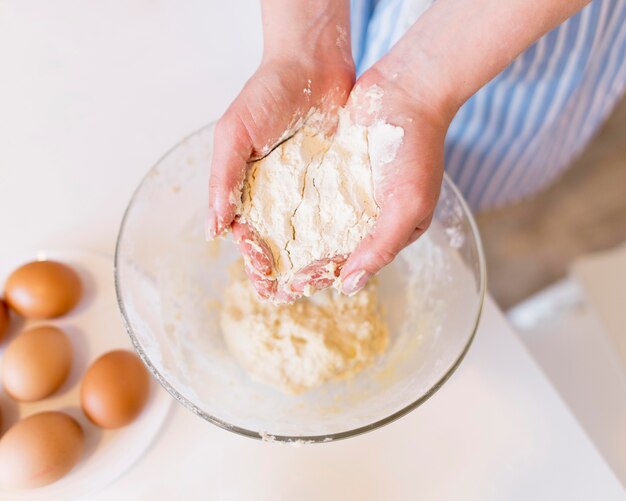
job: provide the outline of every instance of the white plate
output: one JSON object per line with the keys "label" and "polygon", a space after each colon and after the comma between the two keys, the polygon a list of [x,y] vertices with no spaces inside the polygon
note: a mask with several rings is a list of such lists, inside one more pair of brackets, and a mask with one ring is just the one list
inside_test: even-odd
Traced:
{"label": "white plate", "polygon": [[[112,258],[104,255],[81,251],[48,251],[24,254],[13,260],[3,261],[0,265],[0,287],[15,268],[24,263],[36,259],[54,259],[68,264],[79,272],[84,286],[84,297],[76,309],[62,318],[48,321],[32,321],[24,322],[14,317],[10,334],[11,340],[21,330],[39,325],[50,324],[61,327],[70,337],[74,351],[74,361],[68,381],[52,396],[41,401],[32,403],[18,403],[7,396],[3,389],[0,390],[0,404],[3,416],[3,432],[20,418],[45,410],[59,410],[67,413],[79,421],[85,433],[85,450],[81,461],[68,475],[56,482],[42,488],[27,490],[10,490],[0,488],[0,499],[5,500],[65,499],[93,493],[109,484],[130,468],[144,453],[159,431],[171,405],[172,398],[152,379],[150,400],[139,417],[128,426],[115,430],[101,430],[90,422],[81,411],[79,403],[80,380],[91,362],[107,351],[120,348],[133,350],[130,340],[124,328],[116,302],[114,287]],[[0,368],[2,357],[9,340],[0,345]]]}

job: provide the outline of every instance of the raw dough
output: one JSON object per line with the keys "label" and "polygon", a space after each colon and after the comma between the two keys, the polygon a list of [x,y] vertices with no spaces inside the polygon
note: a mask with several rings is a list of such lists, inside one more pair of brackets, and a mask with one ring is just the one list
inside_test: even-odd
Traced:
{"label": "raw dough", "polygon": [[[393,160],[403,137],[404,129],[379,121],[367,127],[351,123],[347,110],[340,110],[338,130],[332,139],[327,138],[307,122],[295,135],[280,145],[263,159],[250,165],[244,182],[238,214],[241,221],[249,224],[266,243],[273,255],[279,287],[289,290],[289,285],[295,273],[313,262],[326,258],[349,255],[373,226],[379,213],[374,190],[374,175],[377,168]],[[328,273],[336,273],[333,267]]]}
{"label": "raw dough", "polygon": [[388,343],[388,332],[378,304],[376,283],[371,282],[356,296],[345,296],[332,289],[321,292],[312,299],[303,299],[290,305],[274,305],[259,300],[245,274],[241,260],[230,266],[231,281],[225,292],[221,318],[221,325],[224,338],[231,352],[253,379],[272,385],[288,393],[297,393],[314,388],[327,381],[349,377],[373,362],[377,356],[386,350]]}

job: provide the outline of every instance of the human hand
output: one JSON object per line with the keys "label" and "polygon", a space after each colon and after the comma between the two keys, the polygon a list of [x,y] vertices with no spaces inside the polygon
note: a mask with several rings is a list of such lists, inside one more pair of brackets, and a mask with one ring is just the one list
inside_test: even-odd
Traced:
{"label": "human hand", "polygon": [[[402,249],[416,240],[430,225],[441,187],[444,165],[443,156],[445,135],[453,114],[451,108],[441,105],[436,99],[428,100],[433,95],[418,86],[406,88],[397,73],[375,67],[364,74],[358,81],[347,103],[347,107],[356,123],[367,125],[380,121],[404,128],[403,141],[397,151],[394,159],[388,163],[377,165],[372,158],[375,198],[380,208],[380,213],[374,227],[345,262],[340,275],[341,290],[346,294],[353,294],[359,291],[375,273],[391,262]],[[381,95],[379,104],[373,107],[370,102],[372,86]]]}
{"label": "human hand", "polygon": [[[362,288],[369,278],[392,260],[400,250],[418,238],[430,224],[442,182],[444,140],[450,122],[463,103],[494,77],[536,40],[582,8],[590,0],[512,0],[508,2],[486,0],[478,4],[461,0],[438,0],[423,14],[385,56],[361,77],[355,86],[365,89],[375,84],[383,90],[381,111],[376,118],[404,128],[404,141],[392,163],[377,167],[376,197],[381,210],[374,229],[349,257],[340,273],[342,291],[351,294]],[[355,108],[360,120],[372,120],[355,98],[366,93],[355,93],[349,100],[349,106]]]}
{"label": "human hand", "polygon": [[[318,117],[323,117],[322,122],[314,125],[331,134],[336,125],[338,108],[344,104],[354,83],[354,70],[347,33],[348,15],[347,1],[297,5],[290,0],[265,0],[264,11],[265,51],[261,65],[216,125],[214,140],[214,148],[209,186],[209,209],[207,217],[206,232],[209,239],[223,234],[232,226],[234,236],[246,263],[246,271],[260,296],[266,298],[275,297],[274,264],[266,246],[248,226],[234,221],[237,200],[241,198],[241,189],[248,163],[267,154],[278,144],[294,133],[315,109]],[[265,16],[265,9],[272,9],[271,16]]]}

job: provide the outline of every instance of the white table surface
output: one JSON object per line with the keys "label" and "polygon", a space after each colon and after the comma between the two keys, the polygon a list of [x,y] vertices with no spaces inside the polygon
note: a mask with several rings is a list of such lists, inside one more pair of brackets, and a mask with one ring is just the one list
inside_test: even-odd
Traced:
{"label": "white table surface", "polygon": [[623,485],[626,486],[626,358],[626,309],[626,244],[616,248],[595,253],[577,259],[567,277],[527,299],[508,312],[508,320],[516,327],[520,339],[536,361]]}
{"label": "white table surface", "polygon": [[[117,229],[128,198],[145,172],[164,151],[187,134],[219,115],[257,64],[261,50],[259,10],[255,0],[234,2],[134,0],[101,2],[3,0],[0,7],[0,259],[24,249],[70,247],[113,253]],[[517,339],[492,300],[488,299],[476,342],[456,375],[428,402],[408,416],[383,429],[346,441],[297,449],[239,437],[214,427],[175,404],[158,440],[136,466],[95,498],[100,499],[165,499],[195,497],[214,499],[477,499],[604,499],[626,499],[622,488],[547,380]]]}

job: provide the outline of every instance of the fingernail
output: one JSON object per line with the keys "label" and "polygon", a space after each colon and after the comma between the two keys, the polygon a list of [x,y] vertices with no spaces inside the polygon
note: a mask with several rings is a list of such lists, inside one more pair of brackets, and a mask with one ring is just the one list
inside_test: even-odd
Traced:
{"label": "fingernail", "polygon": [[210,241],[214,239],[217,235],[217,221],[216,214],[212,206],[208,211],[206,218],[205,227],[205,234],[206,240]]}
{"label": "fingernail", "polygon": [[350,273],[345,280],[342,280],[342,292],[347,295],[354,295],[364,287],[367,282],[371,277],[371,274],[364,270],[361,270]]}

